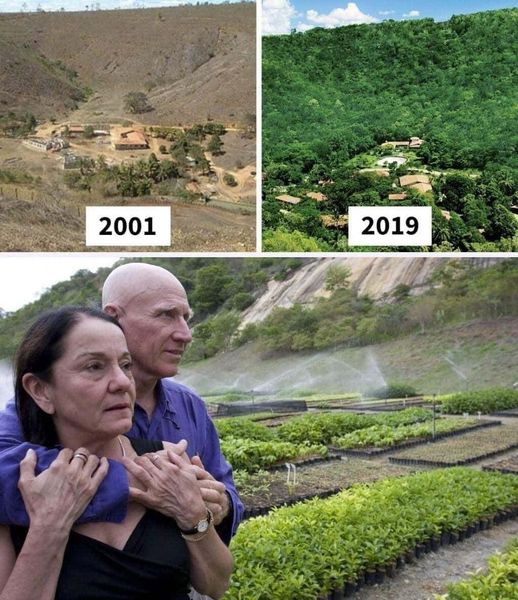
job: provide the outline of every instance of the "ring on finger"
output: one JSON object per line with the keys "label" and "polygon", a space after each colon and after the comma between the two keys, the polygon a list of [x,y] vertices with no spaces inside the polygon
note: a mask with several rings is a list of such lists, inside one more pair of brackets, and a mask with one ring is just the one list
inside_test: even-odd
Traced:
{"label": "ring on finger", "polygon": [[86,464],[88,460],[88,456],[85,454],[81,452],[78,452],[73,455],[72,460],[75,458],[78,458],[82,460],[84,465],[85,464]]}
{"label": "ring on finger", "polygon": [[152,454],[150,458],[154,465],[158,467],[158,464],[160,460],[160,456],[156,454]]}

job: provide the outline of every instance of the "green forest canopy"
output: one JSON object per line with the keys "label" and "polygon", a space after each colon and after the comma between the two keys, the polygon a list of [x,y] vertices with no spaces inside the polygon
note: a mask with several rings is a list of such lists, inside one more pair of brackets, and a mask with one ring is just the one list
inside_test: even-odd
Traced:
{"label": "green forest canopy", "polygon": [[[484,243],[513,238],[515,229],[509,215],[510,203],[517,204],[518,178],[518,8],[467,15],[455,16],[446,22],[436,23],[430,19],[342,27],[330,30],[318,28],[285,36],[270,36],[263,39],[263,153],[266,200],[264,210],[265,240],[274,245],[284,243],[281,236],[297,231],[317,239],[321,250],[341,250],[336,236],[329,235],[318,220],[321,209],[305,201],[286,217],[279,215],[280,207],[272,199],[282,186],[306,186],[328,179],[343,186],[339,189],[328,188],[332,213],[343,213],[348,204],[377,205],[386,194],[387,183],[371,176],[370,186],[355,182],[342,188],[353,175],[354,158],[363,153],[371,151],[387,140],[408,140],[412,135],[425,139],[425,144],[415,152],[416,161],[432,170],[453,169],[483,171],[486,180],[497,172],[497,179],[511,181],[511,194],[507,197],[505,187],[499,186],[498,193],[507,199],[483,198],[484,190],[476,190],[480,196],[470,200],[468,232],[457,221],[450,225],[436,212],[434,216],[434,244],[449,243],[443,250],[509,250],[513,248],[483,246]],[[498,206],[499,214],[490,222],[475,201],[481,199]],[[465,213],[445,205],[443,209],[452,210],[466,222]],[[485,224],[490,226],[486,236],[479,235]],[[442,181],[433,193],[440,194]]]}

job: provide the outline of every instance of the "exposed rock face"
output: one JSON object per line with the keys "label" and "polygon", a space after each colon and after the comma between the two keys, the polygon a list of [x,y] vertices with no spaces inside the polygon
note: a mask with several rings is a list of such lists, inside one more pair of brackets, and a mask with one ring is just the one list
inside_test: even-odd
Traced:
{"label": "exposed rock face", "polygon": [[[295,272],[292,277],[284,281],[271,280],[268,285],[268,290],[244,313],[241,326],[262,320],[276,307],[289,307],[296,303],[311,304],[319,297],[329,294],[325,288],[327,272],[331,265],[341,265],[351,270],[350,282],[363,295],[367,294],[376,300],[389,295],[400,285],[409,285],[412,294],[418,294],[426,289],[427,282],[434,271],[452,258],[428,257],[341,257],[316,259]],[[494,258],[480,259],[473,259],[463,258],[464,261],[476,260],[478,266],[488,266],[499,260]]]}

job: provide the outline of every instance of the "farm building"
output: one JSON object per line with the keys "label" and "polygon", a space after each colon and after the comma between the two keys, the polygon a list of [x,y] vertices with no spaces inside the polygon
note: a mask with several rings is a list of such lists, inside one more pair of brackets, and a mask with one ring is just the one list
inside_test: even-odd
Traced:
{"label": "farm building", "polygon": [[43,138],[29,138],[21,142],[28,147],[36,150],[44,152],[49,151],[57,152],[69,146],[68,142],[64,139],[60,137],[55,137],[51,139]]}
{"label": "farm building", "polygon": [[390,146],[395,149],[398,148],[408,148],[411,142],[407,141],[385,141],[382,145]]}
{"label": "farm building", "polygon": [[47,139],[39,138],[29,138],[22,141],[23,145],[36,150],[40,151],[45,152],[52,149],[52,144],[51,140]]}
{"label": "farm building", "polygon": [[115,150],[130,150],[147,149],[149,145],[145,136],[143,132],[131,129],[120,133],[120,137],[114,140],[113,145]]}
{"label": "farm building", "polygon": [[402,176],[399,180],[401,187],[409,187],[417,190],[422,193],[432,191],[432,186],[431,186],[429,177],[426,175],[419,174],[417,175],[408,175]]}
{"label": "farm building", "polygon": [[409,148],[419,148],[423,145],[424,141],[418,137],[411,137],[410,139]]}
{"label": "farm building", "polygon": [[421,147],[425,141],[420,138],[415,136],[411,136],[409,141],[386,141],[381,145],[389,146],[395,149],[398,148],[404,148],[417,149]]}
{"label": "farm building", "polygon": [[308,192],[305,194],[308,198],[318,201],[316,202],[321,202],[327,200],[327,196],[320,192]]}
{"label": "farm building", "polygon": [[286,203],[290,204],[295,205],[299,204],[301,202],[301,198],[296,197],[285,194],[282,195],[278,196],[277,195],[276,200]]}
{"label": "farm building", "polygon": [[85,126],[83,125],[75,124],[71,124],[67,126],[68,134],[71,137],[76,137],[84,134],[85,130]]}

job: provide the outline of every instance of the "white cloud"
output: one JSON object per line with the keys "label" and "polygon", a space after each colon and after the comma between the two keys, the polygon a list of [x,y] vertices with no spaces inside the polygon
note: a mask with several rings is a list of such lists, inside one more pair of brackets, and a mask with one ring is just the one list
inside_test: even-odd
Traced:
{"label": "white cloud", "polygon": [[379,13],[378,14],[382,16],[388,16],[396,13],[395,12],[394,10],[386,10],[384,11],[379,11]]}
{"label": "white cloud", "polygon": [[279,34],[285,34],[290,32],[291,28],[291,19],[297,15],[296,9],[291,5],[289,0],[263,0],[262,9],[262,31],[264,35]]}
{"label": "white cloud", "polygon": [[411,10],[407,13],[403,14],[404,17],[411,17],[411,18],[420,16],[420,11],[416,10]]}
{"label": "white cloud", "polygon": [[355,2],[349,2],[346,8],[339,8],[333,9],[329,14],[321,14],[314,10],[308,10],[306,14],[307,20],[315,26],[320,26],[326,28],[331,28],[354,24],[369,23],[378,22],[375,17],[362,13]]}
{"label": "white cloud", "polygon": [[313,26],[306,23],[299,22],[296,26],[296,30],[299,32],[304,32],[309,30],[313,28]]}

